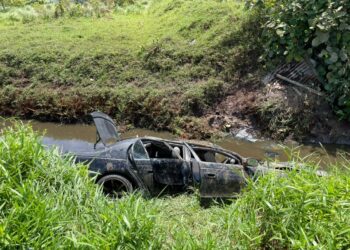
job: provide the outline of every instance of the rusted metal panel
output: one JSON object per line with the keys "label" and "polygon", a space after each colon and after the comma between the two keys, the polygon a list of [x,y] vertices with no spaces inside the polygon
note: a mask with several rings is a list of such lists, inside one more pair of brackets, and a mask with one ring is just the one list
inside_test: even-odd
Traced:
{"label": "rusted metal panel", "polygon": [[272,72],[267,75],[262,81],[266,84],[283,83],[283,80],[276,78],[276,75],[282,75],[282,76],[305,85],[316,88],[316,87],[320,86],[321,82],[314,68],[311,63],[306,60],[299,62],[293,62],[281,65]]}

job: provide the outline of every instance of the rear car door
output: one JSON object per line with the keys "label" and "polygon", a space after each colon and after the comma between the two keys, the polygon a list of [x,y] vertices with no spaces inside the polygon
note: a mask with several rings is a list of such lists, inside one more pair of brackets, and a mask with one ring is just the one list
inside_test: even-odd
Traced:
{"label": "rear car door", "polygon": [[175,186],[184,185],[183,170],[184,166],[186,166],[186,162],[177,154],[174,155],[172,147],[166,143],[162,141],[149,140],[145,139],[144,140],[140,139],[135,142],[132,147],[131,154],[131,159],[138,172],[140,176],[144,181],[146,185],[152,189],[156,189],[155,184],[161,184],[171,186]]}
{"label": "rear car door", "polygon": [[239,166],[235,165],[231,165],[219,163],[200,162],[201,175],[201,179],[200,190],[201,197],[216,198],[226,198],[235,197],[241,190],[244,185],[245,181],[244,173],[243,169]]}

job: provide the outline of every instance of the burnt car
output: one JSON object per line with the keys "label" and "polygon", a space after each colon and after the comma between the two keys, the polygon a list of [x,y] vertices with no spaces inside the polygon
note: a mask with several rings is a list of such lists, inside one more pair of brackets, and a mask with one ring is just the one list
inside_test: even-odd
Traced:
{"label": "burnt car", "polygon": [[158,195],[163,192],[181,192],[198,187],[201,198],[233,198],[239,193],[246,183],[247,178],[252,178],[258,174],[268,170],[258,164],[257,160],[244,158],[238,154],[224,149],[216,145],[190,142],[178,140],[168,140],[152,137],[138,137],[121,140],[116,127],[112,119],[102,112],[95,112],[91,114],[96,126],[97,140],[92,151],[90,152],[76,154],[76,162],[88,163],[90,172],[96,176],[97,183],[103,186],[104,191],[108,196],[119,197],[125,193],[132,192],[137,189],[148,195]]}

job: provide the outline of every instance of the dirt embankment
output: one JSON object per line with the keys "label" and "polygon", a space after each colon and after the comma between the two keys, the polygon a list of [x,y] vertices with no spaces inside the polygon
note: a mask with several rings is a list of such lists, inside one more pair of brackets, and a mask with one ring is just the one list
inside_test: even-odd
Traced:
{"label": "dirt embankment", "polygon": [[234,136],[242,137],[245,139],[252,140],[262,138],[270,138],[276,140],[291,140],[315,143],[331,144],[350,144],[350,124],[345,121],[341,121],[336,117],[328,103],[325,96],[321,97],[314,94],[302,88],[300,88],[286,82],[279,80],[264,84],[262,81],[249,88],[239,88],[233,91],[215,106],[211,112],[208,112],[206,119],[209,126],[213,129],[218,131],[227,132]]}

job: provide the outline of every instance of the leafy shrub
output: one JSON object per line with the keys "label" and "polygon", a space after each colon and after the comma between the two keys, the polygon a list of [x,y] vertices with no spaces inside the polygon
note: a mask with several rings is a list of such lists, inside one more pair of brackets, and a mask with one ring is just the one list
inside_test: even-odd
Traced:
{"label": "leafy shrub", "polygon": [[288,61],[295,60],[299,61],[306,57],[310,57],[324,83],[323,87],[329,95],[329,99],[338,115],[342,118],[350,120],[350,14],[350,1],[345,0],[247,0],[248,5],[256,8],[265,19],[264,27],[265,31],[264,34],[266,41],[266,52],[265,56],[269,57],[281,56],[286,57]]}
{"label": "leafy shrub", "polygon": [[3,11],[5,11],[7,7],[13,7],[24,6],[26,2],[25,0],[0,0],[0,6],[1,6]]}
{"label": "leafy shrub", "polygon": [[77,2],[78,3],[73,3],[70,1],[64,0],[60,0],[55,6],[54,18],[65,17],[101,17],[111,13],[114,7],[114,3],[110,1],[105,1],[91,0],[85,1],[81,3]]}

